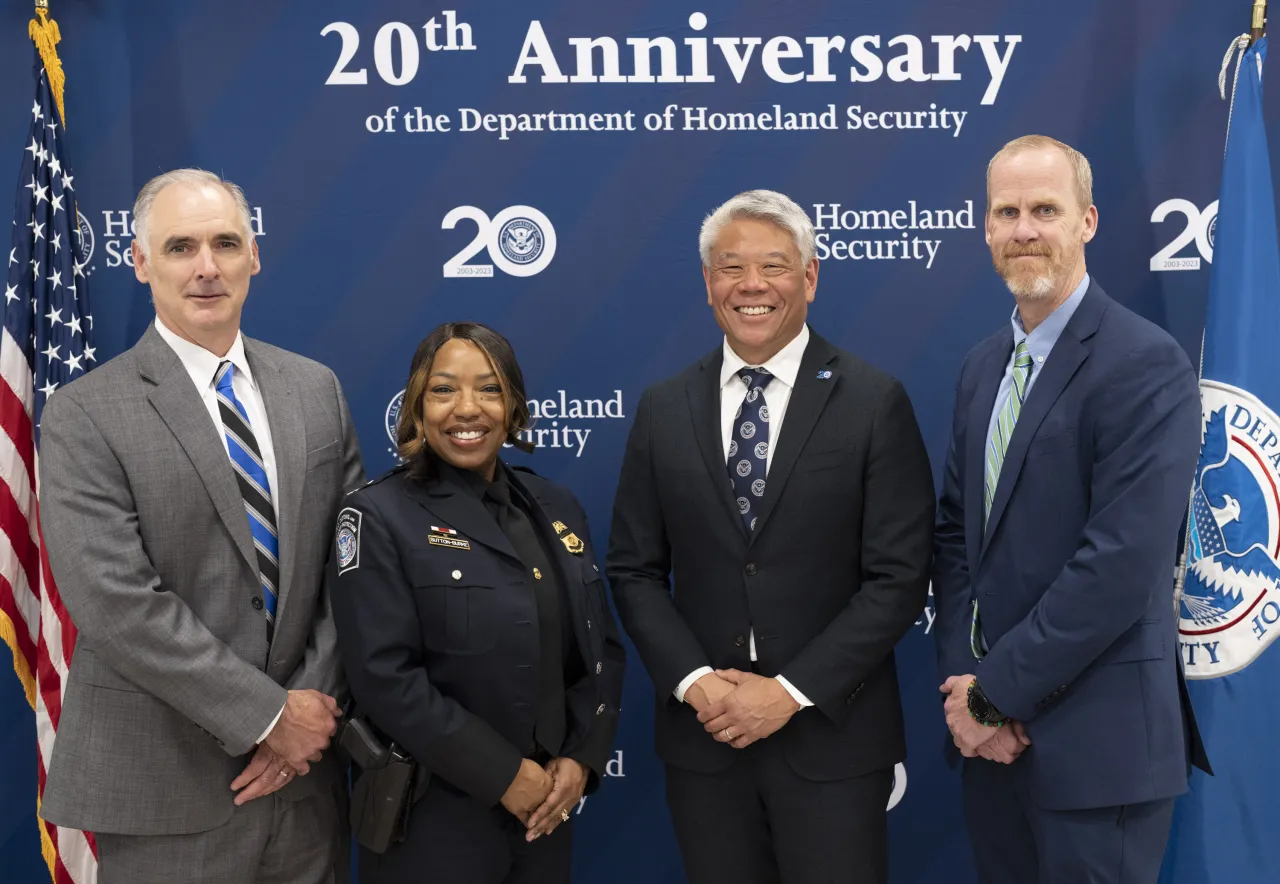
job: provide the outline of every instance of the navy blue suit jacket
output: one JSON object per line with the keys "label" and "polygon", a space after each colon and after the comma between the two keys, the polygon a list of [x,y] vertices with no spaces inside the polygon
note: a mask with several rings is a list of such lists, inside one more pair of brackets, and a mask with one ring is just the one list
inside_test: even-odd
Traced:
{"label": "navy blue suit jacket", "polygon": [[[1000,381],[1013,349],[1012,329],[1007,326],[969,352],[958,384],[954,420],[935,535],[934,584],[939,664],[943,678],[975,672],[988,698],[1005,714],[1025,723],[1033,745],[1017,764],[1029,764],[1036,801],[1050,810],[1104,807],[1172,797],[1187,789],[1189,750],[1203,760],[1182,680],[1172,586],[1177,547],[1199,449],[1201,421],[1197,377],[1184,351],[1166,332],[1118,304],[1093,282],[1039,372],[1011,437],[986,528],[982,524],[986,434]],[[971,600],[977,599],[989,654],[979,662],[970,650]]]}

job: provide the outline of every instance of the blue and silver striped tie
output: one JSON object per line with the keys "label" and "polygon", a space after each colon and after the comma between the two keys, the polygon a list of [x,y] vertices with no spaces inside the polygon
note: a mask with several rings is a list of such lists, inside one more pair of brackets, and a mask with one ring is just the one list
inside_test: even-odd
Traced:
{"label": "blue and silver striped tie", "polygon": [[215,380],[218,405],[231,462],[244,503],[255,547],[268,625],[268,641],[273,636],[279,579],[279,542],[271,489],[261,452],[244,408],[235,395],[233,389],[234,364],[225,360],[219,366]]}

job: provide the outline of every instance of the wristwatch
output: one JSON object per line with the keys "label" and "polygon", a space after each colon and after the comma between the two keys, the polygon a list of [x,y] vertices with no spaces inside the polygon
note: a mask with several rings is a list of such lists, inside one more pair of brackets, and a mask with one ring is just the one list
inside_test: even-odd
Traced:
{"label": "wristwatch", "polygon": [[967,691],[968,709],[972,718],[980,724],[989,727],[1001,727],[1008,718],[998,710],[984,694],[976,678],[970,684]]}

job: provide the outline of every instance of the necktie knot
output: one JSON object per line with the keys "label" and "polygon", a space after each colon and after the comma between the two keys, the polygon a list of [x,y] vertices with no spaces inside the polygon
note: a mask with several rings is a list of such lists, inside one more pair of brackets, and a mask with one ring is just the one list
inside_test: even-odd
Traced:
{"label": "necktie knot", "polygon": [[498,481],[490,482],[485,491],[486,496],[501,507],[511,506],[512,504],[510,489],[506,481]]}
{"label": "necktie knot", "polygon": [[743,382],[747,385],[748,390],[763,390],[770,382],[774,377],[766,368],[747,368],[742,370],[739,376]]}
{"label": "necktie knot", "polygon": [[234,372],[234,364],[229,360],[224,360],[219,365],[215,377],[215,387],[217,391],[226,395],[230,395],[233,388],[232,384]]}
{"label": "necktie knot", "polygon": [[1015,358],[1014,363],[1016,368],[1029,368],[1032,364],[1032,358],[1027,346],[1027,340],[1024,339],[1017,344],[1015,351]]}

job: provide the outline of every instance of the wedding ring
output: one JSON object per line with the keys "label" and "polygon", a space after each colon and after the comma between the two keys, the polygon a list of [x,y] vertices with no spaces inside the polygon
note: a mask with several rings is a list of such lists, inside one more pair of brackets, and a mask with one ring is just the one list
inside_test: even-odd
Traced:
{"label": "wedding ring", "polygon": [[729,733],[729,729],[727,727],[721,732],[726,741],[731,741],[731,737]]}
{"label": "wedding ring", "polygon": [[288,774],[288,768],[281,768],[279,771],[279,777],[286,777]]}

